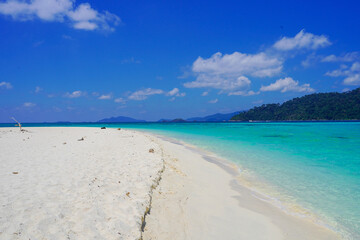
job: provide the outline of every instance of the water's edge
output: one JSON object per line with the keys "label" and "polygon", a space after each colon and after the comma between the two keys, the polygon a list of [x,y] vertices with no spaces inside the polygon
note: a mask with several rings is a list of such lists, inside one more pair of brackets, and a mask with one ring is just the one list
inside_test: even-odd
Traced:
{"label": "water's edge", "polygon": [[194,145],[178,139],[171,137],[152,132],[147,130],[131,129],[132,131],[136,131],[159,138],[165,141],[172,142],[170,143],[181,145],[190,150],[202,156],[203,159],[208,162],[214,164],[218,167],[222,169],[232,176],[235,179],[230,184],[233,190],[240,193],[239,188],[246,188],[252,195],[254,197],[275,207],[288,215],[297,217],[304,218],[317,225],[325,228],[338,234],[343,237],[341,232],[337,229],[329,224],[318,216],[307,209],[300,205],[294,206],[294,204],[290,203],[294,209],[298,209],[300,211],[294,211],[289,208],[289,205],[280,199],[272,196],[267,193],[256,188],[251,179],[245,179],[240,176],[242,171],[239,165],[235,163],[230,160],[220,156],[213,152],[206,150]]}

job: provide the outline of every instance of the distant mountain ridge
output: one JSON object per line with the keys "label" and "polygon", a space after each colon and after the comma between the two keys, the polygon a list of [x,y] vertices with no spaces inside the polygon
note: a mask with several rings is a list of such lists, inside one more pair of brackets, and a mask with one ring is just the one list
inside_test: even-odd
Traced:
{"label": "distant mountain ridge", "polygon": [[168,122],[174,123],[187,122],[187,121],[181,118],[177,118],[175,119],[170,120],[168,119],[161,119],[157,122],[167,123]]}
{"label": "distant mountain ridge", "polygon": [[242,121],[257,120],[261,121],[270,120],[284,121],[309,120],[360,120],[360,87],[351,91],[342,93],[335,92],[327,93],[316,93],[293,99],[280,104],[265,104],[259,107],[255,107],[247,111],[242,112],[232,117],[231,120]]}
{"label": "distant mountain ridge", "polygon": [[210,115],[203,117],[196,117],[185,119],[188,121],[205,122],[215,122],[228,121],[234,116],[240,112],[238,111],[236,112],[224,114],[219,113],[211,115]]}
{"label": "distant mountain ridge", "polygon": [[144,120],[138,120],[133,118],[122,116],[117,116],[119,117],[114,117],[102,119],[97,122],[103,123],[107,123],[124,122],[132,123],[135,122],[147,122]]}
{"label": "distant mountain ridge", "polygon": [[[232,117],[238,113],[240,112],[234,112],[232,113],[223,114],[219,113],[215,114],[206,116],[204,117],[196,117],[185,119],[185,120],[181,118],[171,119],[161,119],[156,122],[214,122],[229,121],[231,117]],[[128,117],[122,116],[117,116],[119,117],[114,117],[102,119],[97,122],[103,123],[107,123],[126,122],[132,123],[141,122],[148,122],[144,120],[140,120]]]}

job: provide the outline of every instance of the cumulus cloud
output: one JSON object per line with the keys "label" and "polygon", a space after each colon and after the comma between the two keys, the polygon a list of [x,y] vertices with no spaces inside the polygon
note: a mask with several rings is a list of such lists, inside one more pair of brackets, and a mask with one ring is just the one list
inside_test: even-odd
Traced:
{"label": "cumulus cloud", "polygon": [[360,70],[360,62],[356,62],[354,63],[353,63],[350,69],[351,71],[355,72],[355,71],[359,72]]}
{"label": "cumulus cloud", "polygon": [[11,89],[13,86],[12,87],[11,83],[3,81],[4,82],[0,82],[0,88]]}
{"label": "cumulus cloud", "polygon": [[216,99],[210,100],[209,103],[214,104],[218,102],[218,101],[217,97]]}
{"label": "cumulus cloud", "polygon": [[69,92],[65,93],[64,97],[71,98],[78,98],[86,95],[86,93],[82,91],[78,90],[79,91],[75,91],[70,93]]}
{"label": "cumulus cloud", "polygon": [[321,58],[321,56],[317,56],[314,52],[309,55],[308,55],[306,59],[301,62],[302,66],[306,68],[316,64]]}
{"label": "cumulus cloud", "polygon": [[244,76],[240,76],[236,78],[232,77],[222,76],[211,75],[205,74],[200,74],[195,81],[185,83],[184,86],[188,88],[212,88],[224,90],[230,90],[247,87],[250,86],[251,82],[248,78]]}
{"label": "cumulus cloud", "polygon": [[359,52],[349,52],[351,53],[347,53],[340,56],[337,56],[333,54],[326,56],[321,59],[321,62],[352,62],[360,58]]}
{"label": "cumulus cloud", "polygon": [[332,70],[334,71],[329,71],[324,74],[327,76],[334,77],[343,76],[344,74],[345,73],[341,70]]}
{"label": "cumulus cloud", "polygon": [[112,94],[104,94],[100,96],[97,98],[100,100],[108,100],[112,98]]}
{"label": "cumulus cloud", "polygon": [[119,103],[125,103],[126,101],[126,100],[120,97],[121,98],[116,98],[114,101],[114,102]]}
{"label": "cumulus cloud", "polygon": [[251,90],[249,91],[239,91],[231,92],[227,95],[230,96],[234,95],[237,96],[250,96],[257,95],[261,92],[255,92]]}
{"label": "cumulus cloud", "polygon": [[207,96],[208,94],[208,92],[206,91],[202,93],[201,96]]}
{"label": "cumulus cloud", "polygon": [[275,57],[270,56],[263,52],[256,54],[248,54],[237,52],[230,54],[223,54],[219,52],[213,55],[209,58],[205,59],[201,57],[198,57],[191,67],[196,76],[196,80],[191,82],[187,82],[183,85],[188,88],[213,88],[222,90],[222,92],[233,91],[239,89],[246,89],[250,87],[251,82],[247,76],[260,77],[270,77],[280,73],[282,70],[282,60]]}
{"label": "cumulus cloud", "polygon": [[136,91],[131,94],[128,98],[128,99],[133,100],[144,100],[148,98],[148,96],[155,95],[164,95],[172,98],[169,100],[171,101],[175,100],[176,97],[182,97],[186,96],[186,93],[181,93],[179,89],[177,88],[175,88],[169,91],[165,91],[160,89],[156,89],[148,88],[147,89]]}
{"label": "cumulus cloud", "polygon": [[346,85],[354,85],[352,86],[360,85],[360,62],[354,62],[350,67],[346,65],[342,65],[341,64],[340,69],[338,69],[325,73],[326,76],[334,77],[338,77],[342,76],[346,78],[343,80],[343,84]]}
{"label": "cumulus cloud", "polygon": [[343,82],[346,85],[360,85],[360,73],[356,73],[358,74],[354,74],[345,78]]}
{"label": "cumulus cloud", "polygon": [[22,105],[27,108],[35,107],[37,105],[34,103],[30,102],[26,102]]}
{"label": "cumulus cloud", "polygon": [[[288,56],[280,53],[291,50],[308,49],[313,50],[331,45],[330,39],[323,35],[317,35],[305,32],[305,30],[302,30],[293,37],[284,37],[276,42],[269,48],[262,52],[251,54],[236,52],[229,54],[224,54],[217,52],[207,59],[200,56],[194,61],[191,68],[192,74],[197,78],[192,81],[185,82],[184,85],[187,88],[213,88],[221,90],[220,93],[226,93],[229,95],[235,95],[250,96],[258,93],[249,90],[251,83],[250,79],[255,78],[256,82],[260,78],[273,77],[282,73],[284,62]],[[311,61],[318,57],[313,54],[310,58],[303,62],[303,66],[309,66]],[[306,86],[298,86],[296,89],[306,88]]]}
{"label": "cumulus cloud", "polygon": [[244,75],[249,75],[259,77],[265,77],[272,76],[278,73],[282,70],[282,61],[275,57],[271,57],[262,52],[257,54],[248,54],[237,52],[230,54],[223,54],[219,52],[212,55],[209,59],[204,59],[200,57],[193,63],[192,68],[193,72],[201,74],[222,75],[233,75],[237,76]]}
{"label": "cumulus cloud", "polygon": [[293,37],[284,37],[277,41],[273,46],[276,49],[282,51],[296,50],[303,49],[310,49],[314,50],[319,48],[323,48],[328,46],[332,44],[331,43],[327,36],[321,35],[315,35],[311,33],[307,33],[304,29],[297,34]]}
{"label": "cumulus cloud", "polygon": [[65,22],[70,23],[71,26],[76,29],[87,30],[96,30],[113,31],[115,26],[119,24],[121,20],[119,17],[106,11],[102,12],[101,13],[91,7],[89,3],[83,3],[75,7],[75,0],[26,0],[22,1],[18,0],[8,0],[0,4],[0,14],[6,15],[11,17],[15,20],[26,21],[37,19],[44,20],[42,21]]}
{"label": "cumulus cloud", "polygon": [[351,52],[343,54],[338,56],[333,54],[325,56],[320,55],[316,55],[314,51],[313,53],[309,54],[305,60],[301,62],[304,67],[309,67],[319,62],[324,63],[344,62],[352,62],[356,61],[360,59],[360,55],[359,52]]}
{"label": "cumulus cloud", "polygon": [[288,78],[279,79],[275,82],[267,86],[261,86],[260,91],[264,91],[262,92],[269,91],[281,91],[282,93],[291,91],[296,92],[312,92],[315,90],[309,86],[311,85],[309,84],[307,84],[299,85],[299,82],[294,80],[290,77],[286,77]]}
{"label": "cumulus cloud", "polygon": [[150,96],[152,95],[163,94],[164,92],[164,91],[160,89],[156,89],[148,88],[146,89],[137,91],[131,94],[128,98],[132,100],[138,100],[138,101],[147,99],[149,95]]}
{"label": "cumulus cloud", "polygon": [[173,96],[179,93],[179,89],[178,88],[174,88],[174,89],[168,92],[167,95],[169,96]]}
{"label": "cumulus cloud", "polygon": [[186,96],[186,93],[180,93],[179,89],[177,88],[172,89],[171,91],[167,92],[167,94],[165,95],[169,96],[182,97]]}

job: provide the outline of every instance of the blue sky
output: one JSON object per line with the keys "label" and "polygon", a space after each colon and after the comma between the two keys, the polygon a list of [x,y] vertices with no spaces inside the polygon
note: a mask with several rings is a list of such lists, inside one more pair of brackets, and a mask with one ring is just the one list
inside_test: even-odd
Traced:
{"label": "blue sky", "polygon": [[266,103],[281,102],[314,92],[347,91],[360,86],[360,18],[358,1],[299,1],[154,1],[118,0],[96,1],[54,0],[0,0],[0,122],[9,122],[12,116],[23,122],[64,121],[94,121],[107,117],[120,115],[149,120],[168,118],[203,116],[219,112],[225,113],[247,109]]}

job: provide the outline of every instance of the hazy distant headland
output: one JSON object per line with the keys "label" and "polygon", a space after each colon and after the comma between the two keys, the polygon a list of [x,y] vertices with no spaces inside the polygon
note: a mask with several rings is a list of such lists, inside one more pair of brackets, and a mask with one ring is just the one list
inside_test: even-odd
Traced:
{"label": "hazy distant headland", "polygon": [[[196,117],[185,119],[181,118],[171,119],[161,119],[157,121],[162,123],[171,122],[216,122],[239,121],[313,121],[356,120],[360,120],[360,87],[354,90],[342,93],[335,92],[327,93],[317,93],[308,95],[290,100],[283,103],[265,104],[261,106],[245,111],[223,114],[219,113],[203,117]],[[119,117],[105,118],[97,122],[105,123],[126,122],[146,122],[145,120],[141,120],[120,116]]]}

